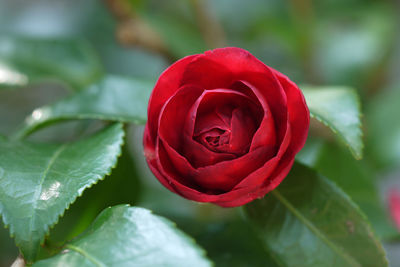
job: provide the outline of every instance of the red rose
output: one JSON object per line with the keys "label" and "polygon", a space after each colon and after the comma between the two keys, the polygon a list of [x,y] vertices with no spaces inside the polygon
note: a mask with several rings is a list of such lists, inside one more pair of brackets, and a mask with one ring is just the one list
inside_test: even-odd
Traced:
{"label": "red rose", "polygon": [[204,54],[188,56],[176,62],[161,74],[149,100],[148,119],[144,134],[144,152],[150,169],[161,183],[171,191],[189,199],[201,202],[209,202],[226,207],[240,206],[263,196],[280,184],[291,168],[296,154],[303,146],[306,140],[309,126],[309,111],[300,89],[284,75],[262,63],[247,51],[237,48],[223,48],[205,52]]}
{"label": "red rose", "polygon": [[391,189],[389,192],[389,209],[393,220],[398,230],[399,229],[400,231],[400,191],[399,191],[396,189]]}

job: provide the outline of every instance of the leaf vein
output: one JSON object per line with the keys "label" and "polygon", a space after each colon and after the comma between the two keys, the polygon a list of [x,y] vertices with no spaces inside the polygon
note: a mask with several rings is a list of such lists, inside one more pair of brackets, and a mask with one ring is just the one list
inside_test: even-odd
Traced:
{"label": "leaf vein", "polygon": [[[44,182],[48,173],[56,160],[65,149],[67,146],[67,144],[63,144],[65,145],[60,146],[54,153],[48,162],[47,166],[42,175],[40,181],[38,190],[35,193],[34,197],[34,201],[32,211],[30,216],[29,229],[31,230],[33,227],[35,220],[34,213],[37,208],[38,200],[39,197],[42,192]],[[29,231],[29,240],[31,240],[33,231]]]}
{"label": "leaf vein", "polygon": [[325,235],[318,230],[312,223],[294,208],[290,202],[275,189],[271,192],[283,205],[287,207],[289,211],[293,213],[298,219],[318,237],[329,247],[338,255],[342,257],[348,262],[350,266],[360,266],[360,264],[358,264],[356,260],[347,254],[337,248],[332,242],[327,239]]}

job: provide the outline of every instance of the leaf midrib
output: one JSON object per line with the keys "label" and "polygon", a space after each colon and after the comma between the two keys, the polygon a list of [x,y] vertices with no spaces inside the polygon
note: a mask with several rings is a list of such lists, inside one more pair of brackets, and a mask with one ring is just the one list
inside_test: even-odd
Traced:
{"label": "leaf midrib", "polygon": [[273,195],[295,216],[308,228],[320,239],[330,248],[338,255],[340,256],[352,266],[356,266],[357,267],[361,266],[355,259],[337,248],[335,244],[328,240],[325,235],[318,230],[308,219],[299,212],[296,209],[283,195],[279,193],[280,192],[276,189],[271,192],[272,196]]}
{"label": "leaf midrib", "polygon": [[30,213],[29,230],[29,240],[32,240],[32,235],[33,231],[31,231],[33,227],[36,218],[34,216],[35,210],[37,209],[38,199],[42,192],[43,184],[47,176],[47,175],[54,164],[56,160],[65,149],[67,146],[67,144],[63,144],[65,145],[61,145],[58,149],[57,148],[49,160],[47,166],[42,175],[41,178],[39,185],[39,189],[35,192],[33,205],[31,215]]}
{"label": "leaf midrib", "polygon": [[82,249],[79,247],[69,244],[68,243],[65,247],[74,251],[80,254],[84,257],[86,258],[97,266],[101,267],[105,267],[107,266],[98,260],[93,256],[86,251]]}

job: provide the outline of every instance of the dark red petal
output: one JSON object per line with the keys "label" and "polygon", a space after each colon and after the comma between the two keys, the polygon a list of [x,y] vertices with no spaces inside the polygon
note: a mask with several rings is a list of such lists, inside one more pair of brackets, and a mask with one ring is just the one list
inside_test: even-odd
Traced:
{"label": "dark red petal", "polygon": [[[196,101],[193,105],[189,113],[183,136],[183,150],[182,154],[186,157],[193,166],[198,167],[212,165],[220,161],[231,159],[235,157],[232,153],[219,153],[213,152],[206,148],[204,146],[193,139],[196,132],[202,132],[203,129],[198,127],[205,127],[205,124],[198,125],[197,120],[201,121],[201,117],[211,113],[221,114],[220,116],[224,117],[224,114],[219,113],[218,110],[215,112],[216,107],[222,107],[226,105],[234,107],[248,107],[255,114],[258,107],[252,100],[242,93],[227,89],[216,89],[212,90],[206,90]],[[219,110],[223,113],[225,111]]]}
{"label": "dark red petal", "polygon": [[196,169],[191,178],[200,186],[206,190],[210,194],[216,194],[229,191],[244,178],[252,172],[264,164],[266,158],[270,157],[270,151],[266,148],[262,147],[234,160],[220,162],[210,166],[207,166]]}
{"label": "dark red petal", "polygon": [[227,88],[232,82],[233,77],[231,72],[224,67],[221,63],[209,59],[203,54],[201,54],[187,66],[182,76],[181,85],[190,84],[195,84],[200,86],[205,89],[223,88]]}
{"label": "dark red petal", "polygon": [[234,158],[235,156],[231,154],[213,152],[207,149],[202,145],[192,139],[192,134],[189,134],[184,130],[185,124],[193,125],[195,118],[190,111],[197,102],[196,101],[204,95],[202,89],[192,85],[185,85],[168,100],[161,111],[159,123],[159,137],[170,146],[188,159],[190,163],[196,167],[200,164],[210,165],[217,162]]}
{"label": "dark red petal", "polygon": [[194,167],[196,168],[204,166],[212,165],[222,161],[230,160],[236,158],[236,155],[230,153],[226,153],[214,152],[210,150],[203,145],[196,141],[191,137],[185,134],[182,139],[184,146],[183,154]]}
{"label": "dark red petal", "polygon": [[215,62],[217,62],[232,73],[236,74],[244,72],[265,72],[267,66],[262,62],[255,57],[249,52],[243,49],[235,47],[228,47],[224,48],[218,48],[210,51],[206,51],[203,57],[197,58],[199,59],[206,58]]}
{"label": "dark red petal", "polygon": [[263,94],[256,88],[247,81],[240,81],[243,85],[250,89],[257,98],[262,107],[264,111],[263,118],[260,125],[254,135],[252,139],[250,150],[251,151],[261,146],[266,146],[272,149],[278,147],[276,135],[275,124],[273,116],[268,104],[267,100]]}
{"label": "dark red petal", "polygon": [[[285,136],[282,144],[277,155],[273,157],[269,160],[262,166],[256,170],[251,173],[239,183],[230,191],[224,194],[219,195],[218,201],[214,202],[215,204],[226,207],[230,207],[242,205],[262,196],[266,193],[266,184],[269,185],[273,180],[273,174],[280,165],[283,158],[290,144],[291,136],[290,126],[288,126],[288,130]],[[282,179],[285,177],[284,175]]]}
{"label": "dark red petal", "polygon": [[207,114],[205,114],[199,118],[197,118],[196,125],[194,132],[194,136],[198,136],[205,132],[206,132],[214,128],[217,128],[223,130],[229,130],[230,126],[230,118],[221,118],[221,116],[216,112],[211,112]]}
{"label": "dark red petal", "polygon": [[191,85],[185,85],[175,92],[175,94],[168,99],[162,109],[160,113],[159,124],[159,136],[175,149],[180,152],[184,151],[183,150],[182,145],[183,136],[184,132],[184,127],[188,120],[192,119],[188,114],[193,105],[196,101],[201,94],[202,96],[203,90],[197,86]]}
{"label": "dark red petal", "polygon": [[158,126],[158,120],[160,112],[162,107],[169,98],[178,90],[180,86],[180,82],[184,71],[186,67],[191,61],[197,57],[197,55],[191,55],[179,60],[173,64],[162,73],[159,78],[152,92],[149,100],[148,113],[148,119],[147,123],[149,126],[147,133],[149,136],[152,143],[153,141],[153,146],[155,146],[155,139],[157,134]]}
{"label": "dark red petal", "polygon": [[274,121],[277,140],[276,141],[278,144],[281,143],[285,135],[286,131],[287,113],[288,115],[287,106],[287,101],[285,92],[282,87],[278,80],[269,68],[268,69],[267,73],[242,73],[243,81],[249,88],[251,88],[258,98],[263,99],[268,103],[268,107],[271,115]]}
{"label": "dark red petal", "polygon": [[233,110],[232,114],[231,125],[231,135],[229,145],[229,152],[237,154],[243,154],[248,152],[252,138],[257,128],[257,126],[254,120],[248,112],[241,108]]}
{"label": "dark red petal", "polygon": [[178,176],[177,171],[170,161],[170,159],[161,144],[157,144],[156,152],[158,156],[152,161],[148,161],[150,167],[156,177],[165,187],[171,191],[191,200],[202,202],[210,202],[216,200],[219,196],[205,194],[199,191],[192,185],[188,185],[186,180],[183,184],[178,180],[182,179],[186,179],[186,177]]}
{"label": "dark red petal", "polygon": [[277,160],[277,164],[281,160],[287,151],[287,150],[290,146],[291,137],[291,130],[289,124],[287,127],[288,131],[287,131],[283,141],[280,146],[277,154],[268,161],[261,167],[244,179],[237,185],[236,184],[235,189],[243,187],[248,187],[261,186],[268,177],[264,174],[262,173],[268,173],[270,172],[266,170],[270,170],[272,167],[276,167],[269,161],[275,162]]}
{"label": "dark red petal", "polygon": [[238,193],[238,198],[232,198],[229,200],[224,202],[219,200],[213,203],[223,207],[232,207],[241,206],[247,204],[255,199],[264,197],[268,192],[272,191],[275,187],[281,183],[284,178],[288,175],[294,162],[294,159],[291,160],[284,165],[279,165],[279,168],[276,169],[276,177],[272,173],[270,179],[275,182],[267,186],[257,188],[251,192],[247,193],[248,194]]}
{"label": "dark red petal", "polygon": [[[273,172],[268,175],[268,179],[265,179],[262,186],[254,187],[253,191],[248,192],[247,196],[244,194],[240,195],[232,201],[232,196],[227,196],[230,192],[226,194],[226,202],[222,197],[216,202],[213,203],[221,206],[228,207],[243,205],[256,198],[262,197],[267,193],[277,187],[288,174],[294,162],[295,155],[304,145],[307,135],[309,124],[309,113],[302,94],[298,87],[285,76],[272,69],[277,76],[283,87],[287,96],[288,102],[288,118],[290,126],[289,128],[291,133],[289,139],[287,134],[283,142],[286,140],[287,147],[285,150],[282,146],[279,151],[280,157],[278,156],[270,160],[266,165],[271,165],[275,161],[276,167],[269,166]],[[267,166],[263,166],[263,167],[254,172],[246,178],[233,189],[231,192],[251,189],[252,184],[259,184],[262,178],[262,173]]]}
{"label": "dark red petal", "polygon": [[288,105],[288,117],[291,126],[292,136],[291,148],[295,154],[301,150],[305,143],[307,138],[309,128],[310,118],[310,113],[304,97],[301,91],[296,84],[292,82],[289,78],[277,71],[273,70],[274,73],[277,77],[282,85],[287,97]]}

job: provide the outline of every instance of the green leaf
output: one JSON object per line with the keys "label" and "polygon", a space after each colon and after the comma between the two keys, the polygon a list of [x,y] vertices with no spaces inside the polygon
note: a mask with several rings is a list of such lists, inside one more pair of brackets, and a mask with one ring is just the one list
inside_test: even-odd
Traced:
{"label": "green leaf", "polygon": [[343,142],[348,146],[356,159],[361,159],[363,147],[360,114],[360,103],[356,92],[352,89],[344,87],[310,87],[304,86],[302,88],[311,116],[315,118],[330,128],[334,133],[338,135]]}
{"label": "green leaf", "polygon": [[51,123],[63,120],[82,119],[95,119],[128,122],[139,124],[145,124],[147,117],[147,103],[153,86],[153,82],[143,81],[113,76],[108,76],[100,82],[65,99],[48,106],[36,109],[27,119],[17,134],[18,138],[24,137],[35,130]]}
{"label": "green leaf", "polygon": [[278,188],[267,194],[264,199],[254,201],[245,207],[247,217],[255,226],[262,240],[266,247],[282,266],[336,266],[340,267],[351,266],[389,266],[382,246],[375,237],[365,217],[358,208],[345,193],[328,180],[305,166],[296,163],[290,173]]}
{"label": "green leaf", "polygon": [[[399,231],[395,228],[393,224],[389,219],[389,213],[385,209],[378,192],[379,187],[376,181],[376,174],[365,160],[358,161],[353,158],[350,153],[337,145],[332,143],[328,143],[318,139],[313,138],[309,138],[304,149],[298,154],[297,159],[316,170],[321,174],[333,181],[345,191],[367,216],[378,236],[384,239],[390,239],[399,236]],[[334,158],[334,164],[331,163]]]}
{"label": "green leaf", "polygon": [[24,86],[30,83],[45,79],[54,79],[65,82],[71,86],[80,88],[86,86],[98,78],[102,72],[102,68],[99,61],[92,48],[85,41],[64,40],[34,39],[6,36],[0,36],[0,88],[5,87],[16,87]]}
{"label": "green leaf", "polygon": [[89,228],[80,237],[69,243],[65,246],[66,250],[59,254],[51,258],[37,262],[33,266],[37,267],[44,266],[122,266],[190,266],[194,267],[203,266],[211,266],[211,263],[205,258],[204,251],[194,243],[192,239],[176,228],[174,224],[165,218],[154,215],[148,210],[141,208],[130,207],[127,205],[118,205],[120,206],[110,207],[103,211]]}
{"label": "green leaf", "polygon": [[373,99],[367,109],[366,117],[368,125],[368,144],[367,149],[370,149],[368,155],[374,159],[374,163],[378,163],[380,168],[396,168],[399,166],[400,158],[400,125],[399,121],[400,107],[399,103],[400,95],[400,84],[390,90],[384,92],[380,95]]}
{"label": "green leaf", "polygon": [[204,222],[192,219],[178,219],[176,221],[181,229],[195,238],[200,245],[205,248],[208,253],[209,258],[219,267],[240,267],[244,266],[259,267],[279,267],[264,249],[262,243],[250,225],[241,220],[236,220],[221,222]]}
{"label": "green leaf", "polygon": [[95,186],[87,189],[84,194],[75,201],[64,214],[62,220],[50,230],[50,234],[46,241],[51,243],[58,247],[63,244],[66,240],[70,240],[83,232],[93,221],[99,213],[107,207],[122,204],[136,205],[142,193],[140,181],[139,180],[140,174],[137,169],[135,162],[128,150],[127,145],[122,148],[122,154],[118,159],[117,165],[112,171],[111,175],[103,180],[98,182]]}
{"label": "green leaf", "polygon": [[10,226],[10,233],[15,236],[15,240],[26,260],[30,262],[35,258],[38,248],[50,226],[56,223],[59,217],[77,197],[81,195],[84,190],[94,184],[108,174],[116,163],[121,151],[124,133],[121,124],[115,124],[88,138],[76,142],[59,145],[41,144],[36,144],[23,141],[8,141],[0,138],[0,213],[5,224]]}

